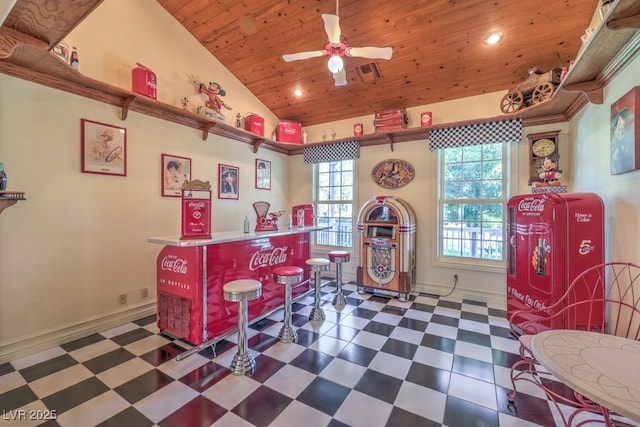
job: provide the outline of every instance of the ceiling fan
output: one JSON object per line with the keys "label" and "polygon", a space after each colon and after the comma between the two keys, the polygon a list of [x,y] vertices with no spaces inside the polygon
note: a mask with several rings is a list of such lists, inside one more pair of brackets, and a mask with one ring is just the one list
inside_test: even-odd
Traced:
{"label": "ceiling fan", "polygon": [[375,59],[390,59],[392,55],[392,48],[388,47],[383,48],[377,47],[351,47],[345,37],[341,35],[341,30],[339,24],[338,10],[339,6],[338,4],[339,0],[336,0],[336,15],[326,14],[321,15],[323,20],[328,40],[322,50],[304,52],[283,55],[284,62],[288,62],[323,56],[330,56],[328,63],[328,68],[333,74],[335,86],[342,86],[347,84],[346,73],[342,56],[353,57],[359,57]]}

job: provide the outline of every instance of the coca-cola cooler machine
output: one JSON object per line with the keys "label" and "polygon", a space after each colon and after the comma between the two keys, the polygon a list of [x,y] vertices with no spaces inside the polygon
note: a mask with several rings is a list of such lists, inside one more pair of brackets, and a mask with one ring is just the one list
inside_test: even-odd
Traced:
{"label": "coca-cola cooler machine", "polygon": [[[513,196],[507,203],[508,219],[507,228],[508,240],[507,263],[507,313],[509,320],[515,311],[530,307],[546,310],[548,314],[552,314],[548,308],[561,297],[574,279],[586,269],[604,263],[604,209],[602,199],[594,193],[544,193]],[[564,319],[559,317],[551,323],[546,321],[541,324],[544,328],[560,329],[564,327]],[[594,319],[602,318],[604,312],[578,313],[578,318],[583,317],[586,325],[589,315]],[[513,319],[516,325],[526,319]],[[583,297],[590,298],[590,294]],[[535,320],[529,317],[528,321]]]}

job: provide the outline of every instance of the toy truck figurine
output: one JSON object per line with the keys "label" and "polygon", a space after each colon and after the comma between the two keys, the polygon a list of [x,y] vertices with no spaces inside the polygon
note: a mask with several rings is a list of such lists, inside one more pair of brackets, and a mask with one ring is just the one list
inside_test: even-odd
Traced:
{"label": "toy truck figurine", "polygon": [[500,106],[502,112],[506,114],[516,112],[524,107],[529,107],[551,98],[561,80],[561,68],[555,68],[545,73],[540,72],[537,68],[530,69],[528,78],[516,87],[509,90],[509,92],[502,98]]}

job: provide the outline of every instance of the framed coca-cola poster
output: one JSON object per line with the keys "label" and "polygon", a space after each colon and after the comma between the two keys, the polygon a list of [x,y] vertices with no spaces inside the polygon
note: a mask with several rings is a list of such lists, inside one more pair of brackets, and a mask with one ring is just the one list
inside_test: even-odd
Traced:
{"label": "framed coca-cola poster", "polygon": [[161,154],[162,196],[165,197],[180,197],[182,193],[182,189],[185,182],[189,182],[191,179],[191,159],[184,157],[166,154]]}
{"label": "framed coca-cola poster", "polygon": [[262,189],[271,190],[271,162],[266,160],[256,159],[255,162],[256,166],[255,187],[257,189]]}
{"label": "framed coca-cola poster", "polygon": [[124,128],[85,119],[81,119],[81,171],[84,173],[92,173],[114,175],[126,176],[126,129]]}
{"label": "framed coca-cola poster", "polygon": [[219,164],[219,176],[218,199],[239,199],[239,168],[237,167],[223,164]]}

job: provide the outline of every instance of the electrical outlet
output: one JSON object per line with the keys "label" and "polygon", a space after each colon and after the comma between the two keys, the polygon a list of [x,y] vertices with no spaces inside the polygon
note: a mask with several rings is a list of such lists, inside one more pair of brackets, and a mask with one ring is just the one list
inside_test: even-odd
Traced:
{"label": "electrical outlet", "polygon": [[147,288],[143,288],[141,291],[141,298],[145,299],[146,298],[149,296],[149,289]]}
{"label": "electrical outlet", "polygon": [[119,305],[125,305],[127,302],[127,294],[120,294],[119,297]]}

